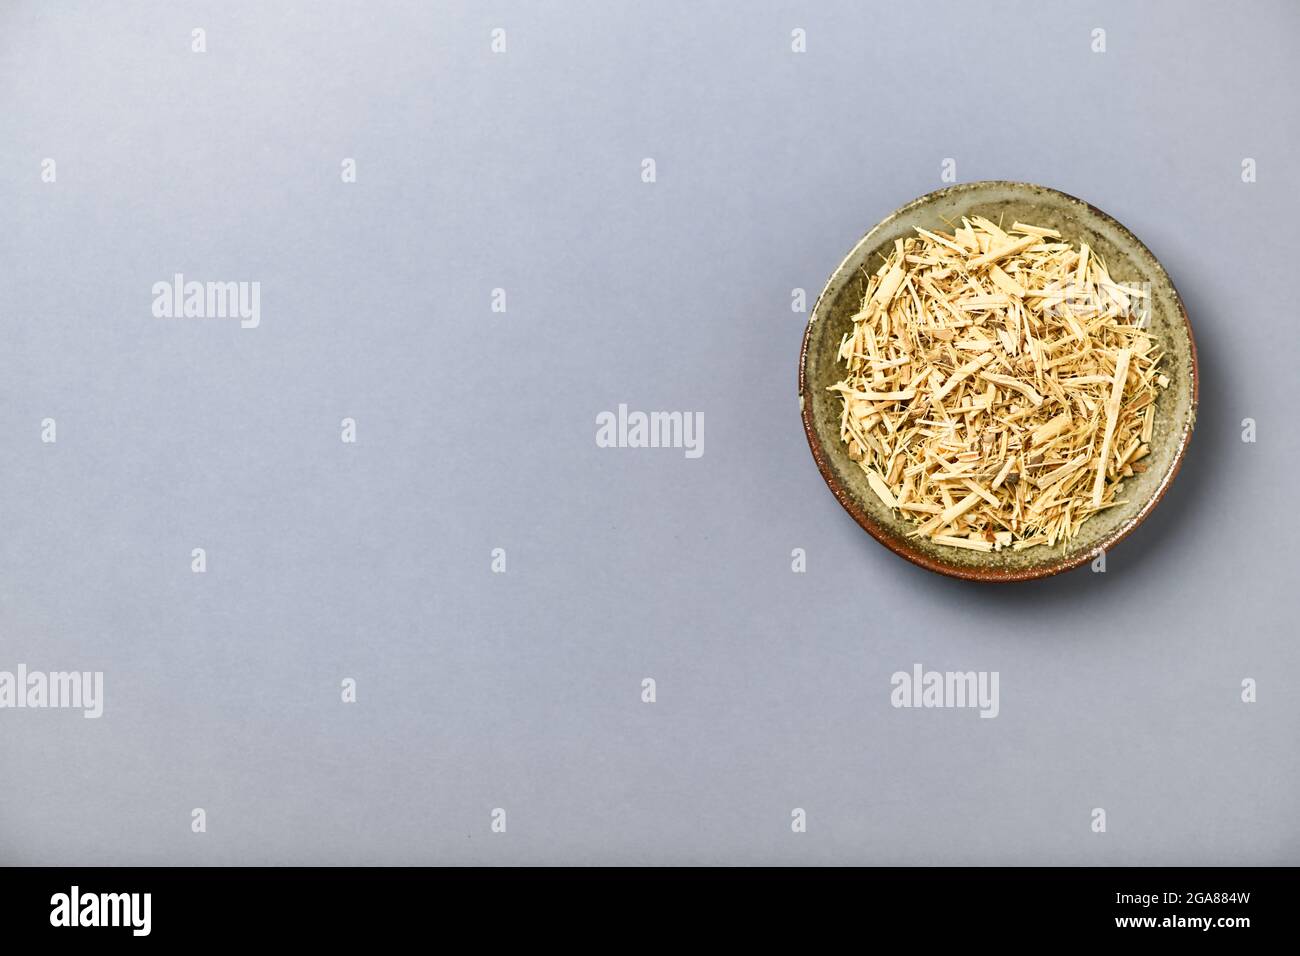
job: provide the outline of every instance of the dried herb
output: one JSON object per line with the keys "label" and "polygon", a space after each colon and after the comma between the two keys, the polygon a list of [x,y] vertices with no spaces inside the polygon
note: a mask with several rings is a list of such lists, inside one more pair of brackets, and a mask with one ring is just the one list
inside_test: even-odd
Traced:
{"label": "dried herb", "polygon": [[833,388],[842,398],[841,436],[878,498],[917,525],[910,533],[950,547],[988,551],[1065,543],[1092,514],[1121,503],[1123,481],[1146,466],[1133,467],[1150,452],[1156,396],[1169,380],[1157,370],[1163,353],[1142,318],[1149,290],[1112,280],[1102,259],[1083,242],[1077,250],[1054,230],[1015,222],[1007,231],[987,219],[971,215],[948,235],[917,228],[915,237],[898,240],[878,271],[868,276],[862,304],[838,350],[848,375]]}

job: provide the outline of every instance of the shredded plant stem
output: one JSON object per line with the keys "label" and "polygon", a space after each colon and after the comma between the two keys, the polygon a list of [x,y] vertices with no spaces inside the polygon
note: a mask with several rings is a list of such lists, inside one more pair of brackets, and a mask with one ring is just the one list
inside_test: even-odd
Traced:
{"label": "shredded plant stem", "polygon": [[890,255],[868,280],[861,306],[838,351],[848,375],[832,388],[842,399],[841,436],[878,499],[916,525],[910,533],[948,547],[982,551],[1065,544],[1091,515],[1122,502],[1123,481],[1144,469],[1153,431],[1155,400],[1169,380],[1158,369],[1163,353],[1144,321],[1149,290],[1111,280],[1103,261],[1083,242],[1077,250],[1054,230],[1015,222],[1009,229],[973,215],[948,234],[916,228],[916,237],[897,240]]}

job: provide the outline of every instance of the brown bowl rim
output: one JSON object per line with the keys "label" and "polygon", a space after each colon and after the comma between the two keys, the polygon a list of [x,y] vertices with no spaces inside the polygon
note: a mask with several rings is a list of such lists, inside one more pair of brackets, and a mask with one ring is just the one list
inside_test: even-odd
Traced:
{"label": "brown bowl rim", "polygon": [[[830,275],[812,310],[802,339],[798,380],[802,422],[812,455],[824,480],[841,505],[869,535],[894,553],[928,570],[959,579],[984,582],[1007,582],[1039,579],[1059,574],[1081,566],[1120,542],[1139,526],[1162,499],[1183,463],[1197,416],[1199,399],[1199,370],[1195,337],[1183,299],[1162,263],[1140,239],[1121,222],[1089,202],[1054,188],[1030,183],[1004,180],[982,180],[945,187],[925,194],[901,206],[865,233]],[[1059,557],[1040,565],[1014,569],[969,567],[937,559],[896,536],[857,504],[834,474],[812,420],[812,402],[806,375],[809,342],[814,324],[831,285],[857,249],[869,236],[915,207],[946,194],[969,191],[988,186],[1026,187],[1055,194],[1082,205],[1129,236],[1140,250],[1146,254],[1169,283],[1187,332],[1190,348],[1191,404],[1172,464],[1153,493],[1132,520],[1121,525],[1092,548],[1076,555]]]}

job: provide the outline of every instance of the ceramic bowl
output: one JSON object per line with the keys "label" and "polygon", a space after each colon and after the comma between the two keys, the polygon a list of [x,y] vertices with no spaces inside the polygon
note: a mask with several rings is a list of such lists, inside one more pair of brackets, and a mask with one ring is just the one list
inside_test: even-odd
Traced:
{"label": "ceramic bowl", "polygon": [[[1083,200],[1044,186],[1005,181],[985,181],[960,184],[935,191],[903,205],[868,232],[836,268],[814,306],[803,338],[799,379],[800,408],[811,451],[822,476],[843,507],[869,534],[896,554],[932,571],[977,581],[1014,581],[1044,577],[1078,567],[1119,543],[1153,510],[1177,473],[1190,439],[1197,413],[1198,374],[1194,336],[1183,304],[1166,271],[1148,248],[1118,221]],[[1126,480],[1122,497],[1128,502],[1090,517],[1071,541],[1017,551],[979,552],[953,548],[906,536],[914,525],[887,509],[868,488],[866,477],[840,440],[840,399],[827,388],[844,378],[845,368],[837,359],[838,347],[860,305],[866,282],[865,265],[874,272],[897,238],[914,236],[914,227],[949,231],[948,223],[973,214],[1008,223],[1020,221],[1057,229],[1072,245],[1084,241],[1103,258],[1115,281],[1149,283],[1151,298],[1150,327],[1166,350],[1161,370],[1171,381],[1157,400],[1153,435],[1146,471]]]}

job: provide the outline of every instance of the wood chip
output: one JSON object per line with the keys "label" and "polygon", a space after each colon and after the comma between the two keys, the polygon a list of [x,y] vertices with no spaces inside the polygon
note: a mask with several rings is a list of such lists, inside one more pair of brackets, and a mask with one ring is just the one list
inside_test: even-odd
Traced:
{"label": "wood chip", "polygon": [[937,403],[941,401],[944,397],[952,392],[954,388],[970,375],[992,361],[994,357],[992,353],[985,353],[957,368],[938,390],[932,393],[932,400]]}
{"label": "wood chip", "polygon": [[954,547],[987,552],[994,550],[994,544],[983,540],[943,535],[939,535],[931,539],[937,543]]}
{"label": "wood chip", "polygon": [[1040,445],[1061,434],[1069,428],[1072,419],[1069,411],[1065,411],[1044,425],[1038,427],[1031,432],[1031,442],[1035,445]]}
{"label": "wood chip", "polygon": [[1123,390],[1126,382],[1131,353],[1128,348],[1121,348],[1118,353],[1114,378],[1106,405],[1106,421],[1092,493],[1092,508],[1100,508],[1107,462],[1119,415]]}
{"label": "wood chip", "polygon": [[888,485],[878,472],[873,469],[868,469],[866,473],[869,485],[884,504],[890,508],[897,508],[897,502]]}

